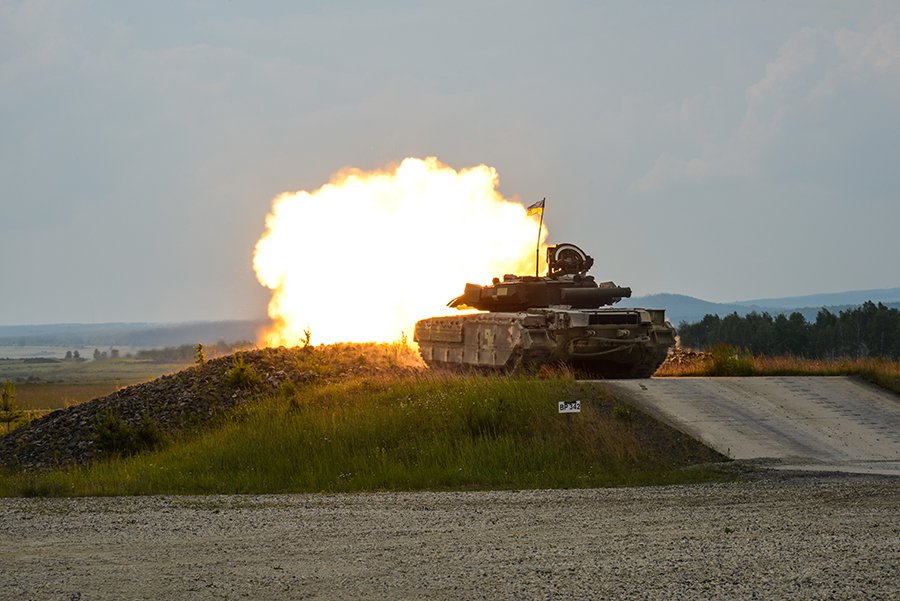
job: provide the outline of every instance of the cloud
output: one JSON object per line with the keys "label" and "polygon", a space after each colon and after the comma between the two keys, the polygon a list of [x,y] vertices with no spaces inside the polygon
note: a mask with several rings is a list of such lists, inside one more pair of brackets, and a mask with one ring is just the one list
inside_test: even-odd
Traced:
{"label": "cloud", "polygon": [[696,116],[696,111],[683,108],[709,105],[696,98],[684,100],[680,111],[669,111],[682,120],[681,126],[690,128],[690,137],[699,142],[699,149],[693,157],[666,150],[658,156],[652,167],[630,186],[632,192],[652,191],[677,182],[696,182],[716,178],[756,176],[764,170],[764,162],[772,148],[782,138],[786,123],[825,103],[842,91],[852,86],[868,86],[885,81],[900,91],[900,18],[894,18],[866,32],[846,29],[831,30],[803,28],[793,33],[766,66],[764,76],[744,91],[744,111],[739,123],[726,139],[709,139],[708,130]]}
{"label": "cloud", "polygon": [[869,75],[896,72],[900,69],[900,17],[880,25],[867,35],[855,31],[845,30],[840,30],[835,33],[834,40],[850,67],[857,72]]}
{"label": "cloud", "polygon": [[713,162],[709,159],[694,158],[690,159],[682,159],[672,155],[668,152],[664,152],[659,156],[651,169],[631,187],[633,191],[650,191],[660,188],[666,183],[672,181],[700,181],[706,178],[713,167]]}

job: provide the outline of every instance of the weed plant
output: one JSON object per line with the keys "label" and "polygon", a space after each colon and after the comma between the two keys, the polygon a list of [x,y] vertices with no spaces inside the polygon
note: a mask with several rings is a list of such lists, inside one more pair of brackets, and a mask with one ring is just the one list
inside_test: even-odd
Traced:
{"label": "weed plant", "polygon": [[[557,488],[690,482],[723,477],[711,468],[684,469],[694,464],[716,460],[718,456],[688,438],[635,412],[613,409],[621,405],[602,388],[565,378],[494,378],[424,375],[406,377],[357,379],[297,391],[286,386],[195,437],[175,442],[162,450],[49,473],[0,476],[0,495],[72,495],[336,492],[411,490]],[[582,399],[582,412],[569,421],[557,412],[558,400]]]}

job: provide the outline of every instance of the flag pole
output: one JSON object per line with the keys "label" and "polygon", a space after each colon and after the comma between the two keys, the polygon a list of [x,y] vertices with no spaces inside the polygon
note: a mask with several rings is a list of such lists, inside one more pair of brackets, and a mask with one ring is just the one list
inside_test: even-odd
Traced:
{"label": "flag pole", "polygon": [[539,247],[542,228],[543,217],[545,206],[546,198],[544,197],[541,202],[541,208],[540,215],[539,228],[536,245],[535,258],[535,277],[539,277]]}

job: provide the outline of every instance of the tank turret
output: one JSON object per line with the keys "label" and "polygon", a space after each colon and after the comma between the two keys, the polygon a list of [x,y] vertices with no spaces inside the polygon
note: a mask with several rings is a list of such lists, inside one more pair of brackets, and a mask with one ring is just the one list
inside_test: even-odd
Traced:
{"label": "tank turret", "polygon": [[466,284],[463,294],[449,302],[448,306],[458,308],[471,308],[490,312],[521,311],[528,309],[555,307],[579,309],[591,309],[614,304],[623,298],[631,297],[631,288],[617,286],[612,282],[597,283],[587,272],[593,264],[593,259],[573,244],[562,244],[547,248],[547,276],[531,276],[505,275],[502,280],[496,277],[491,285]]}

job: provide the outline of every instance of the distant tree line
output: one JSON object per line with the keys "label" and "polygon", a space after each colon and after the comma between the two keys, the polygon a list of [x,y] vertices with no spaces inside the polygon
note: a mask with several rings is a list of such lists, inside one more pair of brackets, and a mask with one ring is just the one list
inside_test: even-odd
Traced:
{"label": "distant tree line", "polygon": [[733,313],[722,318],[707,314],[701,321],[690,324],[682,322],[678,328],[682,346],[698,349],[708,349],[720,343],[745,348],[757,355],[789,355],[812,358],[857,357],[877,356],[896,359],[900,358],[900,310],[888,307],[881,303],[866,302],[862,306],[833,313],[824,308],[819,311],[814,322],[808,322],[800,312],[794,312],[787,316],[779,314],[774,317],[769,314],[752,312],[743,317]]}
{"label": "distant tree line", "polygon": [[[154,349],[139,350],[134,354],[134,358],[159,362],[179,362],[188,363],[197,361],[198,349],[198,344],[187,344],[179,346]],[[204,352],[204,361],[206,357],[211,358],[228,354],[234,351],[252,347],[254,343],[244,340],[227,343],[221,339],[214,345],[202,345]]]}
{"label": "distant tree line", "polygon": [[113,359],[117,359],[120,357],[120,353],[119,349],[111,348],[109,352],[105,351],[100,351],[99,349],[95,348],[93,352],[93,358],[95,361],[100,360]]}

